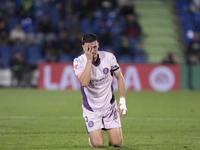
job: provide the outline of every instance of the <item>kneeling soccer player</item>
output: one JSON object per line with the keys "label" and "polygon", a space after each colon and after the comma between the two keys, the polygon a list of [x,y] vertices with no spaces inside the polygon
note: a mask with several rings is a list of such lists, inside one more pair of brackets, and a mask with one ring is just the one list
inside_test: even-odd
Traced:
{"label": "kneeling soccer player", "polygon": [[[103,136],[102,129],[106,130],[108,135],[109,141],[109,145],[113,146],[118,147],[122,146],[123,140],[122,134],[120,117],[124,117],[127,111],[125,99],[125,88],[124,79],[120,70],[119,65],[116,60],[115,56],[111,53],[103,51],[98,51],[99,45],[98,40],[95,34],[87,34],[82,37],[81,41],[84,54],[83,54],[77,58],[75,58],[73,64],[75,73],[81,85],[81,90],[83,98],[82,108],[83,110],[83,116],[85,120],[87,130],[89,134],[89,144],[93,147],[104,147],[104,140]],[[113,88],[112,84],[113,80],[113,74],[116,78],[118,83],[118,87],[120,99],[118,107],[113,92]],[[121,110],[119,114],[119,109]]]}

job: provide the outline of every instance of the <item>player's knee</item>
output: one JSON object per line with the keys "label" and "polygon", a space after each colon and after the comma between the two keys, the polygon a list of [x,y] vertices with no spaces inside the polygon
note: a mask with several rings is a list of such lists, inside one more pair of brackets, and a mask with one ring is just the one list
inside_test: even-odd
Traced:
{"label": "player's knee", "polygon": [[121,139],[117,140],[116,140],[111,143],[112,146],[117,147],[121,147],[123,143],[123,140]]}
{"label": "player's knee", "polygon": [[92,143],[92,146],[96,148],[100,148],[104,146],[104,143],[100,142],[102,143],[98,142],[100,143]]}
{"label": "player's knee", "polygon": [[92,146],[96,148],[99,148],[104,146],[104,141],[100,140],[96,141],[98,140],[94,141],[91,141]]}

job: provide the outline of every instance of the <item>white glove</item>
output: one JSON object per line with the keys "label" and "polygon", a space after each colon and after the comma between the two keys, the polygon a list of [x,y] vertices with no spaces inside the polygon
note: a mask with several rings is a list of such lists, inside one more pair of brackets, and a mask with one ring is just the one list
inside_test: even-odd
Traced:
{"label": "white glove", "polygon": [[126,114],[127,110],[125,99],[126,98],[120,98],[120,100],[119,104],[121,104],[120,109],[120,110],[124,109],[123,110],[122,114]]}

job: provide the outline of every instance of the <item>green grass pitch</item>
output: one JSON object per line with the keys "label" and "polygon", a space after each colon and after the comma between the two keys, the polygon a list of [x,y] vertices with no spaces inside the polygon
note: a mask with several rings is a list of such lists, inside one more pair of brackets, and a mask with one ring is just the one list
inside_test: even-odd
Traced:
{"label": "green grass pitch", "polygon": [[[40,150],[44,149],[49,150],[67,149],[76,150],[83,150],[92,149],[88,143],[88,135],[85,128],[84,120],[82,117],[82,110],[81,106],[82,102],[82,97],[80,91],[49,91],[33,89],[0,89],[0,149],[7,149],[22,150],[27,149]],[[122,147],[119,149],[130,150],[200,150],[200,91],[194,91],[158,92],[143,91],[141,92],[128,91],[126,94],[128,113],[122,121],[122,126],[124,142]],[[105,139],[105,147],[101,149],[117,149],[108,146],[108,139],[105,131],[103,131]],[[118,101],[119,96],[116,91],[115,94]]]}

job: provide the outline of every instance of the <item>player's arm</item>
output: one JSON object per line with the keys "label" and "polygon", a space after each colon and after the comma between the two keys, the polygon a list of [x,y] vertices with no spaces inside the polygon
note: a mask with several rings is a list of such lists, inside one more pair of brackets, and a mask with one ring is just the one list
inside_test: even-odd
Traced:
{"label": "player's arm", "polygon": [[123,76],[120,70],[115,72],[114,73],[114,74],[117,80],[118,84],[118,88],[119,92],[120,100],[118,107],[118,111],[119,111],[119,107],[121,111],[120,112],[120,117],[121,117],[123,118],[126,114],[127,111],[125,99],[125,85]]}
{"label": "player's arm", "polygon": [[92,48],[87,48],[89,47],[84,46],[83,49],[87,58],[87,62],[86,65],[85,70],[77,75],[79,81],[82,86],[87,87],[89,85],[91,73],[92,61]]}

